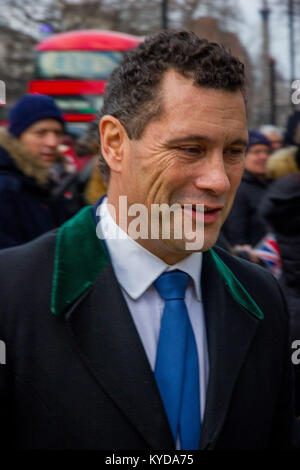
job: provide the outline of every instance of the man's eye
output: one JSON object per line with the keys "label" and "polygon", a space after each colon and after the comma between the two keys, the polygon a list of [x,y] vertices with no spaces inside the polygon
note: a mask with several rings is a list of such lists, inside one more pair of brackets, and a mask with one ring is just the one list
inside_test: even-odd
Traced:
{"label": "man's eye", "polygon": [[232,157],[238,156],[236,157],[244,155],[245,151],[242,149],[229,149],[224,151],[226,152],[224,153],[230,154],[230,156],[234,156]]}
{"label": "man's eye", "polygon": [[197,154],[202,152],[202,149],[198,147],[183,147],[180,149],[187,153],[192,154]]}

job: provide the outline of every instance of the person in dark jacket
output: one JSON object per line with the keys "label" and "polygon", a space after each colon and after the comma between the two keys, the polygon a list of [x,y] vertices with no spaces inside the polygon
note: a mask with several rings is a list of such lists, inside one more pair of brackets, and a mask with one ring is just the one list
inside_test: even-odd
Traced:
{"label": "person in dark jacket", "polygon": [[272,185],[262,206],[261,210],[266,219],[269,223],[276,237],[280,250],[282,261],[282,273],[281,282],[285,291],[292,316],[292,326],[295,331],[295,337],[300,338],[300,170],[297,173],[283,177],[278,180]]}
{"label": "person in dark jacket", "polygon": [[[281,159],[277,158],[270,166],[272,170],[273,176],[275,174],[274,163],[276,163],[277,169],[277,178],[267,192],[260,209],[262,215],[267,221],[276,238],[280,250],[282,267],[281,276],[279,280],[285,294],[289,309],[290,319],[291,342],[296,340],[300,340],[300,147],[289,147],[280,155]],[[300,414],[300,365],[295,365],[296,391],[296,412],[299,417]],[[293,173],[287,174],[288,170],[297,162],[297,171]]]}
{"label": "person in dark jacket", "polygon": [[249,131],[249,141],[246,153],[245,162],[245,171],[240,185],[238,189],[232,209],[223,227],[223,234],[230,244],[234,247],[251,250],[267,233],[267,225],[260,215],[258,209],[269,183],[265,175],[266,164],[270,153],[271,145],[270,141],[265,136],[258,132]]}
{"label": "person in dark jacket", "polygon": [[288,146],[299,145],[300,143],[300,111],[299,109],[295,109],[292,114],[288,117],[284,139],[284,144]]}
{"label": "person in dark jacket", "polygon": [[34,94],[28,94],[21,98],[11,110],[8,129],[3,129],[0,134],[0,248],[12,247],[29,241],[58,226],[72,215],[69,211],[67,198],[63,197],[56,198],[51,195],[51,174],[49,170],[54,164],[63,159],[59,154],[58,147],[63,137],[64,129],[64,120],[61,112],[52,98],[44,95]]}

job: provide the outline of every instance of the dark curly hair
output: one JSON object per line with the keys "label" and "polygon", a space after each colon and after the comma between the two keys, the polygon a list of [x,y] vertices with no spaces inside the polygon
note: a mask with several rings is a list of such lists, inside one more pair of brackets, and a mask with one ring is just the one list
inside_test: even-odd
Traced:
{"label": "dark curly hair", "polygon": [[[165,72],[171,68],[186,78],[193,79],[194,84],[198,86],[232,91],[240,90],[245,97],[245,84],[244,65],[221,45],[201,38],[192,32],[184,31],[172,31],[168,30],[159,33],[148,38],[136,48],[126,53],[119,65],[112,73],[107,83],[103,105],[99,115],[99,121],[106,113],[115,117],[122,123],[130,139],[139,139],[148,123],[152,120],[159,118],[163,111],[159,87]],[[100,151],[100,159],[99,166],[103,179],[108,180],[109,176],[109,168]]]}

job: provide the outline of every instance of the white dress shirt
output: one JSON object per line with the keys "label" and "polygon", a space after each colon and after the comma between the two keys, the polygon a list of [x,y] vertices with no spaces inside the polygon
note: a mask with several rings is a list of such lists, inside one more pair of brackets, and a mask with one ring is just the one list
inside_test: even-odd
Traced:
{"label": "white dress shirt", "polygon": [[109,212],[107,205],[107,197],[102,201],[100,225],[111,260],[114,271],[131,314],[142,343],[151,368],[154,372],[161,320],[164,307],[164,301],[152,284],[163,272],[178,269],[189,274],[190,278],[185,295],[185,300],[189,316],[194,333],[197,347],[199,366],[200,402],[201,421],[203,420],[209,371],[209,366],[206,331],[200,285],[202,261],[202,253],[193,253],[174,265],[170,266],[137,243],[124,232],[115,222]]}

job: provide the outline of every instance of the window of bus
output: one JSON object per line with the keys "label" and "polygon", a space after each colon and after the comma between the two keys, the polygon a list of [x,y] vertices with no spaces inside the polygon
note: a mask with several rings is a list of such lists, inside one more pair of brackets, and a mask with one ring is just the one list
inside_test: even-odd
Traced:
{"label": "window of bus", "polygon": [[68,113],[73,114],[71,113],[90,114],[97,113],[102,106],[103,100],[103,95],[61,95],[57,96],[53,96],[56,103],[64,113]]}
{"label": "window of bus", "polygon": [[120,61],[122,56],[122,52],[114,51],[47,51],[38,53],[36,65],[36,78],[51,79],[57,78],[66,79],[107,79],[110,74]]}

